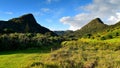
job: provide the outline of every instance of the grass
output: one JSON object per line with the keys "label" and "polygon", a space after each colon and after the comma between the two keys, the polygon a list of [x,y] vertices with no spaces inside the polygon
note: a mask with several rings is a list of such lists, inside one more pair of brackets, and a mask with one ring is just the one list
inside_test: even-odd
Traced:
{"label": "grass", "polygon": [[108,40],[103,40],[89,39],[85,39],[83,38],[76,41],[65,41],[61,43],[62,47],[57,50],[54,51],[49,48],[37,49],[30,49],[24,50],[12,51],[0,52],[0,68],[120,68],[120,44],[119,40],[120,38],[116,38]]}
{"label": "grass", "polygon": [[38,49],[32,50],[34,49],[28,49],[30,50],[27,50],[23,51],[25,50],[21,51],[12,51],[8,52],[0,53],[1,54],[0,57],[0,68],[23,68],[31,66],[29,65],[32,64],[33,62],[37,62],[38,61],[45,56],[49,54],[47,53],[41,53],[41,50],[36,50]]}
{"label": "grass", "polygon": [[[39,62],[46,64],[45,65],[57,66],[57,68],[120,68],[120,53],[119,55],[120,51],[120,42],[118,41],[107,40],[101,41],[103,40],[84,39],[80,39],[77,41],[66,41],[62,43],[62,48],[61,48],[58,50],[51,53],[46,59],[41,59],[43,60]],[[116,40],[118,40],[117,38]]]}
{"label": "grass", "polygon": [[6,52],[8,51],[4,52],[0,52],[0,68],[24,68],[28,67],[29,68],[29,67],[33,62],[37,62],[43,58],[44,58],[48,55],[49,51],[37,49],[27,49],[27,50],[13,51]]}

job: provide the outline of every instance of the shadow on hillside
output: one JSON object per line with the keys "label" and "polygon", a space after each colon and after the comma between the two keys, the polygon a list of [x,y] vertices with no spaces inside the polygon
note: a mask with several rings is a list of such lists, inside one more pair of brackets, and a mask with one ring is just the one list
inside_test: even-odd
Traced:
{"label": "shadow on hillside", "polygon": [[17,54],[23,54],[21,53],[25,54],[29,54],[36,53],[40,54],[45,53],[50,53],[52,49],[52,48],[41,49],[37,48],[34,48],[30,49],[21,50],[9,51],[2,51],[1,50],[0,55],[4,55]]}

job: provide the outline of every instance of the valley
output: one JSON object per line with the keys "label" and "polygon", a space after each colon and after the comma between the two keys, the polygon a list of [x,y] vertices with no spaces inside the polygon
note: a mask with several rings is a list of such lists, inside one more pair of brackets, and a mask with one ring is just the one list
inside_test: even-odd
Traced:
{"label": "valley", "polygon": [[0,21],[0,68],[120,68],[120,22],[117,23],[113,25],[108,25],[104,24],[100,18],[96,18],[91,21],[80,29],[75,31],[67,30],[69,31],[52,31],[47,28],[42,26],[38,24],[37,23],[33,15],[31,14],[27,14],[16,18],[14,18],[7,21]]}

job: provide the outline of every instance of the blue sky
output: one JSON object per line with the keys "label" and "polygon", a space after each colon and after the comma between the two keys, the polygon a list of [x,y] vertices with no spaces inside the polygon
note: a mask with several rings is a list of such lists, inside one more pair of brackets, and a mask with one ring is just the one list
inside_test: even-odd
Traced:
{"label": "blue sky", "polygon": [[38,23],[52,30],[67,30],[69,29],[69,25],[66,24],[66,25],[60,22],[59,19],[65,16],[73,16],[83,11],[81,10],[77,11],[78,7],[85,5],[91,2],[90,0],[0,0],[0,20],[6,20],[16,17],[18,17],[24,14],[29,13],[33,13]]}
{"label": "blue sky", "polygon": [[36,19],[39,24],[48,28],[52,30],[75,30],[79,29],[89,22],[91,20],[97,17],[101,18],[106,24],[113,24],[118,21],[120,20],[120,14],[119,10],[120,8],[119,6],[120,0],[115,0],[117,1],[111,0],[0,0],[0,20],[8,20],[15,17],[18,17],[24,14],[31,13],[35,16]]}

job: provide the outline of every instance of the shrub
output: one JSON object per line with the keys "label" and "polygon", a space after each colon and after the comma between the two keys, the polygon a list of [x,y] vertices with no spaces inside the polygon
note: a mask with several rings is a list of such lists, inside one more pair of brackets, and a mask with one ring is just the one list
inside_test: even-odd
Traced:
{"label": "shrub", "polygon": [[112,39],[114,37],[111,35],[107,35],[107,39]]}
{"label": "shrub", "polygon": [[59,47],[60,43],[60,41],[61,43],[63,39],[60,37],[56,37],[48,36],[37,33],[38,34],[26,33],[13,33],[11,34],[2,34],[0,37],[0,51],[9,50],[16,50],[20,49],[21,51],[21,49],[34,48],[40,48],[46,46],[44,47],[49,46],[55,46],[55,48]]}
{"label": "shrub", "polygon": [[106,40],[106,38],[104,36],[99,39],[103,40]]}

